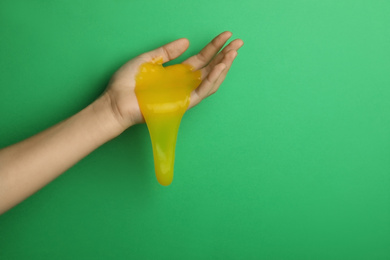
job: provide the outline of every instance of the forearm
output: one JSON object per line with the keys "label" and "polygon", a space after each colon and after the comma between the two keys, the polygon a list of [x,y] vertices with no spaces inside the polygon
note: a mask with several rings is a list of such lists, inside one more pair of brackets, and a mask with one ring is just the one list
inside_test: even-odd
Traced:
{"label": "forearm", "polygon": [[75,115],[40,133],[19,143],[0,150],[0,214],[17,204],[41,188],[64,172],[95,149],[106,142],[120,134],[124,129],[118,122],[115,117],[110,106],[110,101],[108,97],[104,95],[87,107]]}

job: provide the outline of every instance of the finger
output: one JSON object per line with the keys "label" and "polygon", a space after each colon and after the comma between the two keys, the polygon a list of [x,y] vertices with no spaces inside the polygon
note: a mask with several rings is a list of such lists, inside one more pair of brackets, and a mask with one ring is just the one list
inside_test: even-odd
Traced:
{"label": "finger", "polygon": [[227,66],[223,63],[216,65],[213,69],[208,75],[202,82],[200,86],[191,93],[190,100],[190,102],[189,109],[197,104],[202,100],[207,97],[212,89],[214,84],[226,67]]}
{"label": "finger", "polygon": [[182,54],[188,49],[189,45],[189,41],[185,38],[180,38],[182,39],[179,39],[164,45],[156,49],[141,55],[143,57],[150,61],[154,59],[162,57],[164,63],[174,59],[178,57]]}
{"label": "finger", "polygon": [[237,51],[236,50],[232,50],[227,53],[222,61],[222,63],[226,65],[226,67],[225,69],[218,78],[215,83],[212,90],[211,91],[212,94],[216,92],[217,91],[224,80],[227,74],[231,67],[233,62],[237,55]]}
{"label": "finger", "polygon": [[223,46],[232,35],[232,33],[228,31],[225,31],[217,36],[208,44],[197,54],[189,58],[183,62],[183,63],[191,65],[196,70],[197,70],[207,65]]}
{"label": "finger", "polygon": [[218,54],[205,68],[204,74],[205,73],[206,73],[212,69],[214,65],[221,63],[221,62],[224,58],[225,54],[233,50],[238,51],[244,44],[244,42],[240,39],[236,39],[231,42],[219,53]]}
{"label": "finger", "polygon": [[234,50],[236,51],[242,47],[244,43],[241,39],[237,39],[231,42],[220,52],[214,58],[207,66],[202,69],[202,75],[206,75],[212,70],[215,65],[221,63],[224,58],[225,54],[226,54],[230,51]]}

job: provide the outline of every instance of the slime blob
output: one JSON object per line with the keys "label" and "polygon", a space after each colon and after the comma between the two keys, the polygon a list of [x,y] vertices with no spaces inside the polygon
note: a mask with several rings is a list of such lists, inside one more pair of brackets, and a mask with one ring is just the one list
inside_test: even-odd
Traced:
{"label": "slime blob", "polygon": [[176,140],[179,127],[182,117],[187,109],[190,102],[190,93],[200,85],[201,81],[201,71],[194,71],[190,65],[180,64],[164,67],[162,65],[162,59],[152,61],[142,64],[136,77],[136,84],[135,91],[140,109],[146,122],[152,142],[155,170],[157,179],[160,184],[165,186],[171,184],[173,177],[174,161]]}

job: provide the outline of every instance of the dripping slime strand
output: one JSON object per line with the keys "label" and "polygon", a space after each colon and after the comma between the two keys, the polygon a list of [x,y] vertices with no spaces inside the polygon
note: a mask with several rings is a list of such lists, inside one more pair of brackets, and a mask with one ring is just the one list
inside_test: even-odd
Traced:
{"label": "dripping slime strand", "polygon": [[155,170],[157,179],[160,184],[166,186],[172,182],[174,166],[175,150],[177,135],[181,120],[190,103],[190,95],[192,91],[198,87],[201,82],[201,72],[193,70],[192,66],[185,64],[180,64],[164,67],[162,65],[162,58],[142,64],[136,77],[136,84],[135,91],[141,112],[146,122],[152,142]]}

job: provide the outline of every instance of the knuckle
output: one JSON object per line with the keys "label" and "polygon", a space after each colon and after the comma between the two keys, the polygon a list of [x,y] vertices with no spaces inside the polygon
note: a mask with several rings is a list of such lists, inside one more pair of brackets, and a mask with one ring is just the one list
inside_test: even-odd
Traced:
{"label": "knuckle", "polygon": [[201,61],[204,62],[208,61],[207,60],[203,52],[201,52],[197,54],[197,58]]}

